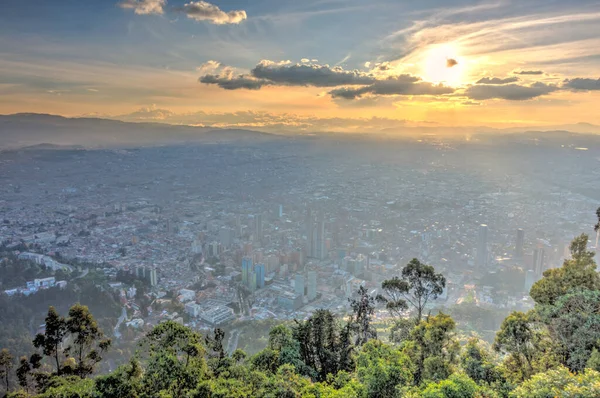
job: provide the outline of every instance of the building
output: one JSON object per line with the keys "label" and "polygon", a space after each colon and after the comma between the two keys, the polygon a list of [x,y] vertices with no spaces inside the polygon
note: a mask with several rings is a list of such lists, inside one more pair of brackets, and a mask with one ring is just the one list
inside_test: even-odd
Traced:
{"label": "building", "polygon": [[488,254],[487,246],[488,244],[488,226],[485,224],[481,224],[479,228],[478,240],[477,245],[476,259],[475,264],[477,268],[481,268],[487,266]]}
{"label": "building", "polygon": [[545,253],[544,248],[540,247],[534,250],[533,256],[533,260],[532,269],[534,272],[537,278],[541,278],[542,275],[545,269]]}
{"label": "building", "polygon": [[156,268],[150,268],[147,274],[148,274],[148,279],[151,286],[153,287],[157,286],[157,272]]}
{"label": "building", "polygon": [[291,292],[282,292],[277,298],[277,302],[279,306],[286,310],[290,311],[294,311],[301,307],[303,303],[302,296],[298,295]]}
{"label": "building", "polygon": [[316,300],[317,292],[317,275],[316,271],[308,271],[308,281],[307,292],[308,300],[312,302],[315,298]]}
{"label": "building", "polygon": [[242,260],[242,283],[247,286],[249,280],[248,276],[251,271],[252,271],[253,267],[253,262],[252,257],[243,257]]}
{"label": "building", "polygon": [[525,274],[525,283],[524,288],[526,292],[529,292],[531,289],[536,280],[535,273],[533,270],[527,270]]}
{"label": "building", "polygon": [[257,264],[254,266],[254,270],[256,281],[256,287],[259,288],[264,288],[265,284],[265,265],[263,264]]}
{"label": "building", "polygon": [[314,234],[314,222],[311,209],[310,207],[307,207],[307,211],[305,220],[305,224],[307,241],[307,254],[309,257],[313,257],[314,250],[313,246]]}
{"label": "building", "polygon": [[315,252],[313,257],[319,259],[325,259],[327,254],[326,246],[325,241],[325,221],[321,220],[316,223],[316,231],[314,245]]}
{"label": "building", "polygon": [[523,258],[524,240],[524,230],[522,229],[518,229],[517,231],[515,249],[515,257],[519,259]]}
{"label": "building", "polygon": [[295,277],[295,294],[300,296],[304,296],[305,284],[304,277],[305,276],[301,274],[297,274]]}
{"label": "building", "polygon": [[254,238],[255,242],[260,243],[262,242],[263,238],[263,218],[262,214],[256,214],[254,218],[255,224]]}
{"label": "building", "polygon": [[219,231],[219,240],[221,244],[223,247],[228,248],[233,244],[234,235],[235,233],[233,229],[226,227],[222,227]]}

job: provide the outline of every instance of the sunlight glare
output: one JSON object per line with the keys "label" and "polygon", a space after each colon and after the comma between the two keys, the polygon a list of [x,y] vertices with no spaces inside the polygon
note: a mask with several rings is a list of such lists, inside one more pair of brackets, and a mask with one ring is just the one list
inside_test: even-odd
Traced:
{"label": "sunlight glare", "polygon": [[444,44],[442,45],[437,45],[429,49],[424,56],[423,73],[424,80],[436,83],[441,83],[452,86],[456,86],[462,83],[465,66],[464,60],[460,57],[459,52],[455,46],[451,44]]}

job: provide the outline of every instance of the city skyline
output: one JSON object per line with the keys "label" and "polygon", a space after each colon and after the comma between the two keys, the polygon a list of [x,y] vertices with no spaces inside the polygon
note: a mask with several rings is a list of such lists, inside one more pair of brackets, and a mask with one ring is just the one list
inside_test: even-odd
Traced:
{"label": "city skyline", "polygon": [[600,115],[595,111],[600,104],[600,38],[594,28],[600,18],[600,4],[581,0],[567,4],[551,2],[470,1],[403,3],[381,0],[371,2],[320,0],[299,3],[265,1],[193,2],[154,0],[92,1],[83,4],[73,1],[26,3],[10,0],[0,6],[0,114],[27,112],[58,114],[71,117],[94,116],[129,121],[147,121],[230,128],[265,129],[294,128],[298,131],[376,131],[406,127],[479,126],[503,127],[556,125],[582,122],[600,124]]}

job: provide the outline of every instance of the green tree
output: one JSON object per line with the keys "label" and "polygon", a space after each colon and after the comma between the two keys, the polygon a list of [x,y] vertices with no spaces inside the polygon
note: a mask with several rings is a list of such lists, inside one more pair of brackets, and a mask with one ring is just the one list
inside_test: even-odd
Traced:
{"label": "green tree", "polygon": [[463,349],[463,352],[460,359],[462,368],[469,377],[478,383],[492,384],[498,380],[500,376],[492,360],[490,353],[485,350],[478,339],[471,338],[467,343]]}
{"label": "green tree", "polygon": [[19,385],[21,387],[27,392],[29,392],[29,388],[30,384],[29,377],[31,370],[31,366],[27,357],[26,356],[22,356],[19,361],[19,365],[16,370],[16,374]]}
{"label": "green tree", "polygon": [[364,286],[360,286],[358,292],[358,299],[354,299],[350,300],[351,306],[353,313],[351,322],[356,331],[356,337],[355,346],[361,346],[366,343],[371,339],[376,339],[377,335],[376,330],[371,325],[371,320],[375,311],[375,300],[368,292]]}
{"label": "green tree", "polygon": [[4,378],[6,392],[10,391],[9,390],[9,375],[13,367],[13,361],[14,357],[13,356],[8,349],[2,349],[0,352],[0,377]]}
{"label": "green tree", "polygon": [[421,395],[422,398],[475,398],[478,391],[478,387],[476,383],[466,375],[458,373],[451,375],[448,379],[429,384],[423,391]]}
{"label": "green tree", "polygon": [[596,271],[596,264],[593,259],[595,253],[587,250],[588,237],[585,233],[574,239],[570,246],[571,254],[572,258],[564,262],[562,267],[546,270],[543,275],[544,277],[533,285],[529,294],[538,305],[553,305],[559,297],[564,295],[573,289],[580,289],[595,290],[600,289],[600,276]]}
{"label": "green tree", "polygon": [[592,369],[593,370],[600,371],[600,353],[598,349],[594,348],[587,362],[586,363],[586,368]]}
{"label": "green tree", "polygon": [[408,356],[399,350],[384,344],[380,341],[376,340],[371,340],[363,346],[356,360],[357,368],[356,373],[360,382],[364,384],[367,390],[367,397],[372,398],[391,398],[399,396],[401,388],[411,385],[413,381],[413,376],[414,366]]}
{"label": "green tree", "polygon": [[435,299],[442,293],[446,283],[445,277],[439,273],[436,274],[434,267],[421,263],[418,259],[414,258],[402,269],[401,278],[395,277],[389,280],[385,280],[382,284],[383,295],[378,295],[378,300],[384,303],[389,312],[394,316],[399,317],[410,305],[417,313],[416,318],[418,323],[421,321],[425,307],[429,301]]}
{"label": "green tree", "polygon": [[204,358],[205,350],[202,344],[200,335],[186,327],[175,322],[169,321],[159,324],[141,340],[138,355],[144,367],[144,375],[141,385],[142,392],[149,396],[158,396],[162,393],[177,396],[181,396],[184,392],[192,390],[206,373],[206,366]]}
{"label": "green tree", "polygon": [[459,344],[454,335],[455,324],[451,317],[445,314],[441,313],[435,316],[429,316],[423,320],[411,331],[409,339],[405,341],[403,350],[410,356],[415,366],[414,381],[417,386],[424,380],[437,381],[447,378],[453,372],[453,365],[456,361],[460,348]]}
{"label": "green tree", "polygon": [[104,337],[103,333],[98,326],[96,321],[89,311],[88,307],[78,304],[74,304],[69,310],[69,315],[66,321],[67,330],[71,333],[70,344],[64,351],[75,358],[76,364],[74,371],[80,378],[84,378],[92,374],[96,364],[102,360],[102,354],[111,346],[111,340]]}
{"label": "green tree", "polygon": [[61,347],[68,331],[66,322],[64,317],[60,316],[54,307],[50,306],[45,321],[45,330],[44,334],[38,334],[33,341],[34,346],[37,348],[41,348],[44,355],[54,359],[56,368],[56,374],[61,376],[61,361],[62,351]]}
{"label": "green tree", "polygon": [[568,398],[595,398],[600,397],[600,373],[594,370],[588,369],[578,374],[571,373],[566,367],[560,367],[546,372],[536,374],[530,379],[524,382],[512,392],[511,397],[516,398],[551,398],[555,397]]}

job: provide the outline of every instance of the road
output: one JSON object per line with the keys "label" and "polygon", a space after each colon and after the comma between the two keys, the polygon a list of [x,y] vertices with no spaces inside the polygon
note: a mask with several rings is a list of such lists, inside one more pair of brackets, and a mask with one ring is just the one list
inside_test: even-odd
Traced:
{"label": "road", "polygon": [[120,331],[119,333],[119,328],[122,322],[126,319],[127,315],[126,307],[122,307],[122,312],[114,329],[113,334],[117,339],[120,339],[121,335]]}

